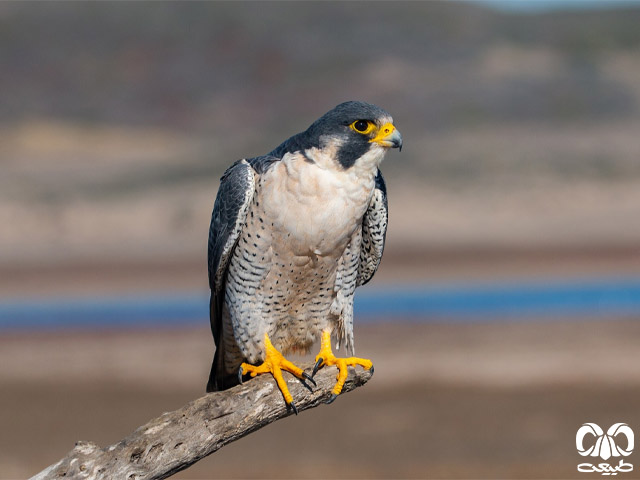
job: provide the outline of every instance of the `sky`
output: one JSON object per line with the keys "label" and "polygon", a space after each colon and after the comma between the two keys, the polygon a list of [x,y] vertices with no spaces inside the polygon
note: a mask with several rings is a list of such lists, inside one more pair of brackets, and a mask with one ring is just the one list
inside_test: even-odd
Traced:
{"label": "sky", "polygon": [[521,12],[535,12],[555,10],[595,9],[618,8],[629,6],[635,7],[640,6],[640,0],[471,0],[473,1],[487,5],[499,10]]}

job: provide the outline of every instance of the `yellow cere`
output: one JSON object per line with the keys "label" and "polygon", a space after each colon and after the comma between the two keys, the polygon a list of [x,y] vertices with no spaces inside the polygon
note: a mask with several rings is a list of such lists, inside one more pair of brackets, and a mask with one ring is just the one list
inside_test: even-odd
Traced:
{"label": "yellow cere", "polygon": [[395,127],[392,123],[386,123],[378,130],[377,134],[374,138],[369,141],[372,142],[380,142],[382,141],[394,132],[396,128]]}

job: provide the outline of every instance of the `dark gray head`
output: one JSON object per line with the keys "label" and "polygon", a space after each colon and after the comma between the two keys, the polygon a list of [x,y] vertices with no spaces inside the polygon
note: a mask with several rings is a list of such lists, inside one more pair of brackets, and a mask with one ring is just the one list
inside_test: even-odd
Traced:
{"label": "dark gray head", "polygon": [[402,148],[402,137],[393,124],[393,120],[390,114],[375,105],[358,101],[348,101],[338,105],[318,119],[305,131],[290,138],[271,153],[280,158],[285,154],[315,148],[322,150],[331,148],[335,153],[336,161],[345,169],[352,167],[358,159],[373,149]]}

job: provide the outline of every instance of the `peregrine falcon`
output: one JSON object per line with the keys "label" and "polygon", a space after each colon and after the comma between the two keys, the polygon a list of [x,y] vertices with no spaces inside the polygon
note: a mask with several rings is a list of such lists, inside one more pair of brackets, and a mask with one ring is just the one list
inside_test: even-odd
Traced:
{"label": "peregrine falcon", "polygon": [[[208,269],[211,292],[210,321],[216,348],[207,388],[208,392],[227,389],[241,382],[244,375],[272,374],[288,406],[298,413],[281,371],[313,383],[313,375],[323,366],[338,366],[338,379],[329,401],[333,401],[341,391],[347,376],[347,365],[373,369],[372,361],[354,357],[337,359],[332,352],[331,337],[335,338],[337,349],[343,343],[349,356],[354,354],[353,307],[355,288],[369,281],[376,271],[383,253],[388,219],[386,188],[379,166],[388,148],[402,148],[402,138],[388,113],[375,105],[351,100],[339,105],[318,119],[306,130],[289,138],[268,154],[235,162],[223,174],[213,210],[208,241]],[[308,352],[316,340],[322,341],[311,376],[283,356],[293,352]]]}

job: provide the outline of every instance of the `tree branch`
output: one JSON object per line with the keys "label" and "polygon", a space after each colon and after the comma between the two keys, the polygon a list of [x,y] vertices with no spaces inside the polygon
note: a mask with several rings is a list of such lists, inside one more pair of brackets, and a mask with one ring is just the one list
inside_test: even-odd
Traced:
{"label": "tree branch", "polygon": [[[271,375],[262,375],[229,390],[208,394],[189,403],[176,411],[165,413],[140,427],[118,443],[102,448],[91,442],[80,442],[62,459],[34,476],[31,480],[74,479],[108,479],[139,480],[164,479],[188,467],[227,444],[282,418],[291,415]],[[299,411],[315,407],[329,399],[336,377],[336,368],[322,368],[313,379],[318,383],[312,392],[305,388],[298,379],[288,376],[287,383]],[[342,393],[348,392],[366,383],[371,378],[372,372],[351,369]]]}

